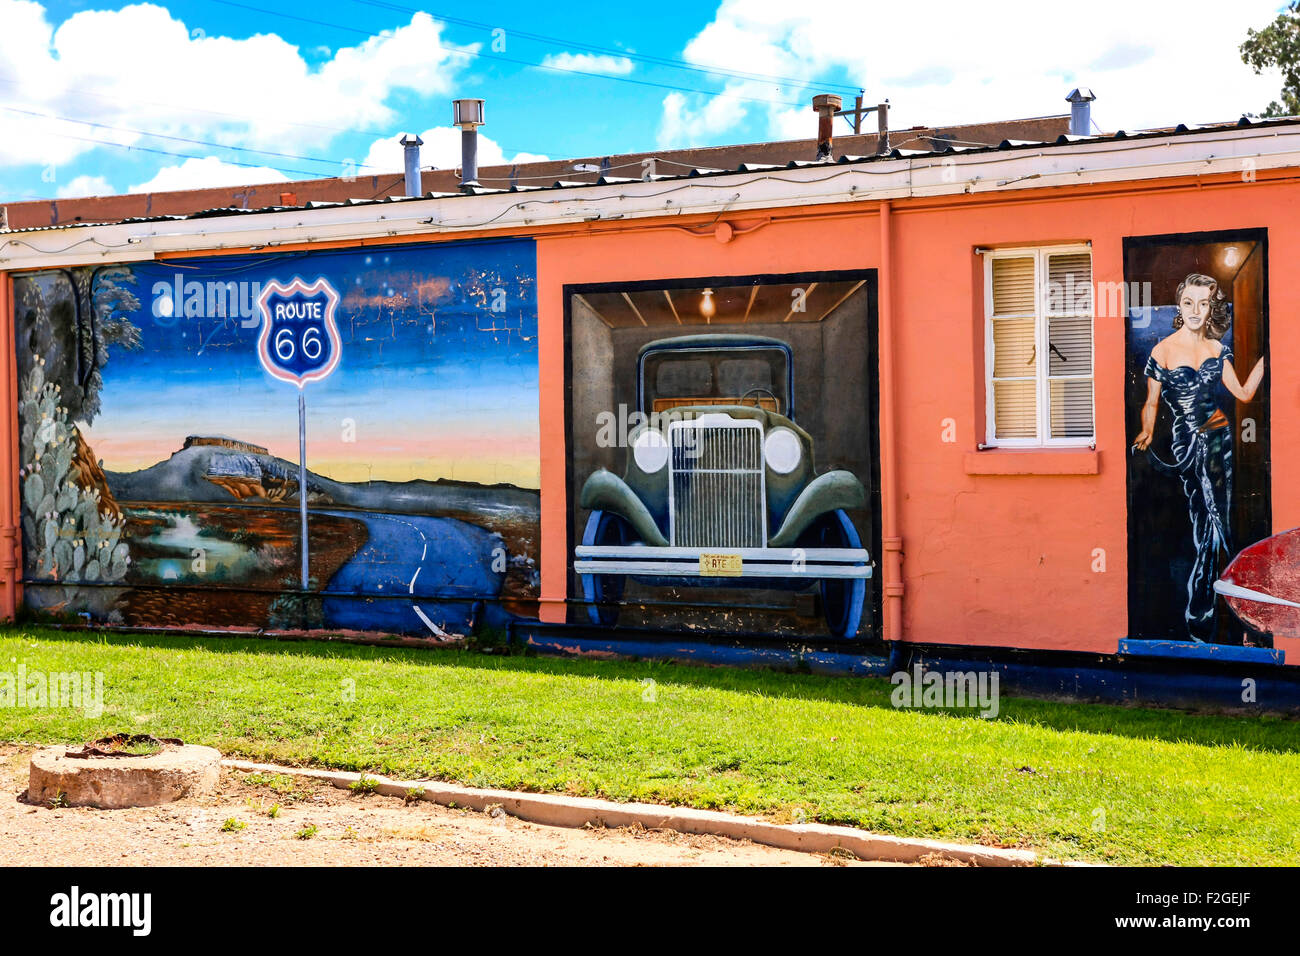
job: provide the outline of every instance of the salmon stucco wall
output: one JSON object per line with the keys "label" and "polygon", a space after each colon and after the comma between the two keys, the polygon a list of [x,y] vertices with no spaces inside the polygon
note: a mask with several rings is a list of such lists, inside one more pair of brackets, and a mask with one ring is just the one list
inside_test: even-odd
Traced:
{"label": "salmon stucco wall", "polygon": [[[1114,653],[1127,628],[1127,529],[1125,459],[1134,436],[1124,433],[1125,316],[1106,312],[1101,300],[1094,320],[1096,451],[972,451],[984,438],[982,276],[975,248],[1091,241],[1095,284],[1122,282],[1124,237],[1267,227],[1272,263],[1295,261],[1300,190],[1294,182],[1235,182],[1223,185],[1049,195],[1029,200],[960,208],[918,205],[898,211],[895,231],[899,481],[904,548],[905,636],[912,640]],[[1300,373],[1284,356],[1297,354],[1296,306],[1283,267],[1270,271],[1273,483],[1274,531],[1295,526],[1300,518],[1300,498],[1286,478],[1294,473],[1298,422],[1294,410]],[[949,417],[956,421],[957,442],[942,441],[942,422]],[[1299,642],[1278,638],[1278,648],[1295,651]]]}
{"label": "salmon stucco wall", "polygon": [[[1114,654],[1127,629],[1126,456],[1134,436],[1124,433],[1125,318],[1099,303],[1094,325],[1096,449],[977,450],[985,439],[983,270],[978,249],[1002,246],[1091,243],[1095,284],[1124,281],[1123,245],[1125,237],[1262,228],[1268,229],[1273,518],[1275,531],[1300,525],[1300,495],[1287,483],[1300,453],[1300,419],[1293,412],[1300,389],[1300,369],[1285,356],[1300,354],[1300,334],[1285,265],[1300,252],[1300,183],[1281,174],[1248,182],[1235,178],[1033,191],[1001,197],[895,201],[888,219],[889,275],[881,277],[881,348],[892,339],[894,379],[892,398],[882,382],[881,417],[894,416],[898,519],[902,542],[902,634],[887,626],[886,639],[1091,652]],[[565,465],[564,285],[882,267],[881,204],[866,203],[732,221],[735,230],[659,225],[543,237],[538,240],[538,282],[544,619],[562,621],[567,579]],[[1292,661],[1300,655],[1300,640],[1277,639]],[[882,428],[882,461],[889,462],[887,430]]]}

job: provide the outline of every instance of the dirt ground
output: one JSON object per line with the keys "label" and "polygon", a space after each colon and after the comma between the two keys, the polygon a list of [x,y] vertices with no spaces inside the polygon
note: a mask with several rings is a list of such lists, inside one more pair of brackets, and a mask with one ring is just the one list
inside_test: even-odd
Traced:
{"label": "dirt ground", "polygon": [[498,808],[486,813],[450,809],[420,800],[407,804],[400,798],[358,794],[295,777],[255,775],[223,770],[220,793],[159,807],[116,810],[35,806],[25,801],[30,747],[0,745],[0,866],[43,865],[289,865],[644,866],[792,866],[865,865],[850,857],[787,851],[731,839],[638,829],[567,829],[530,823],[511,817]]}

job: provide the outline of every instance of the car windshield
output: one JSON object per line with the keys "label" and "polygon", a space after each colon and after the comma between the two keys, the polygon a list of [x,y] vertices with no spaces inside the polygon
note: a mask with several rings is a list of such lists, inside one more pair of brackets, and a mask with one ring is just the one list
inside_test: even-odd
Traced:
{"label": "car windshield", "polygon": [[644,411],[656,413],[683,406],[747,404],[784,414],[788,409],[786,355],[781,349],[758,347],[746,349],[690,350],[652,352],[644,358]]}

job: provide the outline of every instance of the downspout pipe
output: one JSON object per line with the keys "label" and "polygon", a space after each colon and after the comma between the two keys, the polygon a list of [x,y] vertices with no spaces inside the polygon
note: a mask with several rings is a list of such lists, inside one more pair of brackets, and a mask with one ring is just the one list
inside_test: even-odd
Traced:
{"label": "downspout pipe", "polygon": [[4,408],[0,426],[0,466],[4,467],[0,479],[0,619],[11,621],[15,619],[20,598],[18,583],[20,544],[17,482],[19,461],[17,417],[18,399],[14,323],[13,279],[10,273],[0,273],[0,341],[4,346],[0,359],[0,407]]}
{"label": "downspout pipe", "polygon": [[882,537],[884,639],[891,643],[891,663],[896,654],[901,655],[903,638],[903,614],[902,539],[899,517],[896,378],[895,358],[897,350],[893,279],[892,204],[888,199],[880,204],[879,218],[880,238],[880,260],[878,302],[879,336],[878,371],[879,375]]}

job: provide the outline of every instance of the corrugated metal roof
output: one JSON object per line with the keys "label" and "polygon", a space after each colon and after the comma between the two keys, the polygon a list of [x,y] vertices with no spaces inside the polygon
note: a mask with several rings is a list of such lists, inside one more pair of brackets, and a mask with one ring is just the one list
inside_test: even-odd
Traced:
{"label": "corrugated metal roof", "polygon": [[[892,160],[986,153],[1052,149],[1078,145],[1179,136],[1249,127],[1262,128],[1300,125],[1300,116],[1271,120],[1252,120],[1244,116],[1235,122],[1188,125],[1131,132],[1121,130],[1108,134],[1086,135],[1063,134],[1050,141],[1003,140],[997,145],[943,143],[942,147],[928,150],[896,147],[885,153],[865,156],[842,155],[837,159],[803,161],[793,160],[785,164],[740,163],[735,169],[684,167],[682,172],[638,177],[601,176],[594,182],[557,179],[551,186],[472,187],[463,192],[430,192],[418,197],[397,196],[348,200],[341,202],[316,201],[294,206],[269,206],[254,208],[218,207],[181,215],[164,215],[95,222],[77,222],[0,231],[4,234],[35,232],[99,225],[150,223],[231,216],[254,215],[346,206],[363,206],[400,203],[430,199],[572,189],[648,181],[665,181],[836,165],[873,163]],[[943,142],[940,137],[924,136],[934,142]]]}

